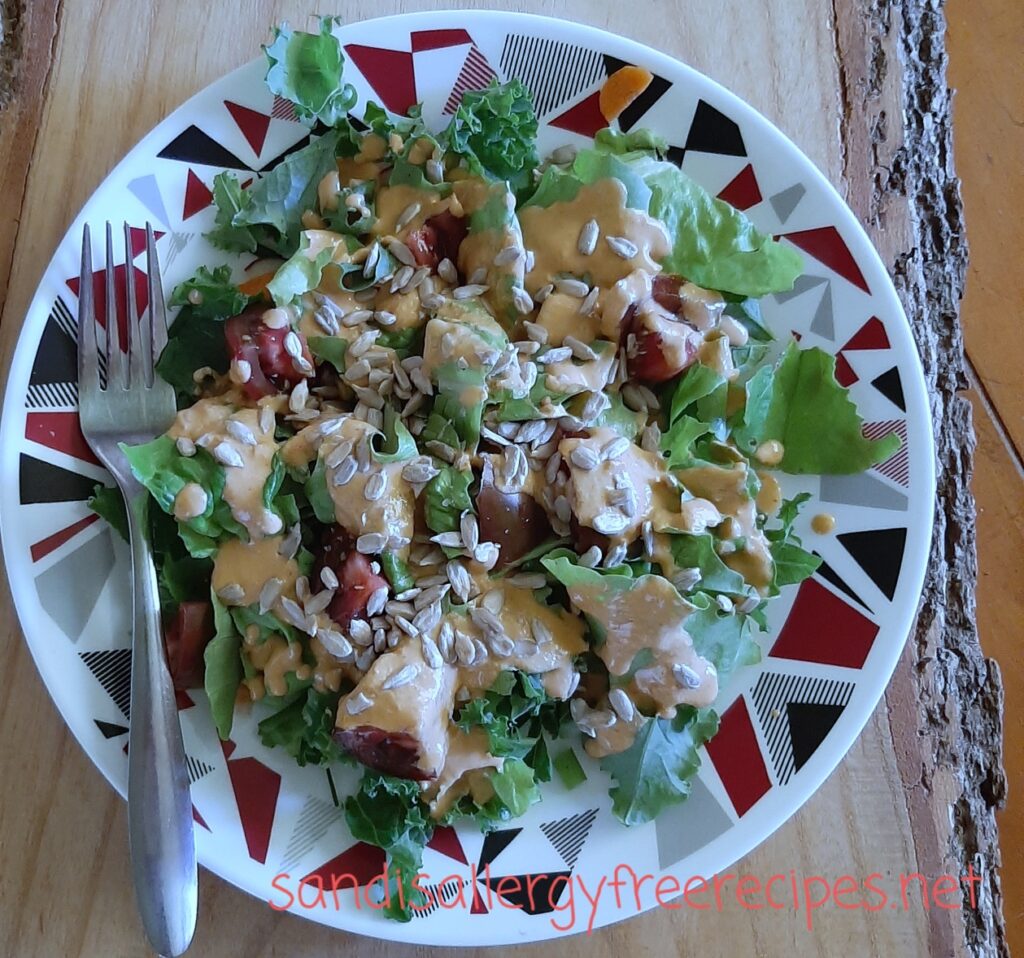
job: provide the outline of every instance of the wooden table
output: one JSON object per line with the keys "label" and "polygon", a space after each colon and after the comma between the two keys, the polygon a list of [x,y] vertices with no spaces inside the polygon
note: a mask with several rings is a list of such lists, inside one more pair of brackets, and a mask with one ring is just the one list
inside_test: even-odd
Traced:
{"label": "wooden table", "polygon": [[[964,384],[957,310],[966,261],[957,186],[952,167],[941,10],[938,2],[834,4],[826,0],[729,0],[710,6],[697,0],[625,3],[608,0],[537,0],[479,5],[520,9],[593,23],[675,54],[736,91],[778,124],[835,182],[872,233],[894,277],[914,326],[933,390],[940,473],[933,561],[918,626],[885,699],[840,768],[797,816],[735,868],[758,875],[794,869],[804,874],[961,874],[970,862],[983,875],[979,910],[818,911],[810,935],[802,912],[660,912],[554,946],[525,947],[518,954],[631,955],[701,954],[939,956],[1004,953],[994,811],[1005,791],[1000,761],[1001,692],[997,670],[981,656],[974,625],[974,514],[967,486],[971,463],[970,405],[955,393]],[[42,267],[76,211],[117,160],[168,111],[215,77],[253,56],[268,24],[287,16],[297,26],[319,6],[297,0],[237,0],[210,2],[141,3],[136,0],[34,0],[5,33],[0,85],[13,93],[0,119],[0,171],[6,199],[0,211],[0,286],[3,350],[10,350]],[[71,739],[39,682],[5,595],[0,670],[6,679],[0,721],[0,955],[129,956],[146,954],[130,888],[124,808]],[[195,955],[412,954],[418,950],[351,938],[273,911],[205,873]],[[453,3],[349,0],[345,13],[352,19]]]}

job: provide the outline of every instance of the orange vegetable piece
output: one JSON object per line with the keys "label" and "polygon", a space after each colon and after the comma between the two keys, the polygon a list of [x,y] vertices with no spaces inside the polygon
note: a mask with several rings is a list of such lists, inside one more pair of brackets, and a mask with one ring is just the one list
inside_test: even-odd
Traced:
{"label": "orange vegetable piece", "polygon": [[244,295],[251,296],[256,296],[262,294],[275,274],[275,270],[255,276],[249,279],[240,284],[238,288]]}
{"label": "orange vegetable piece", "polygon": [[605,119],[610,122],[617,118],[652,82],[654,76],[647,70],[638,66],[628,65],[621,68],[607,78],[599,93],[599,108]]}

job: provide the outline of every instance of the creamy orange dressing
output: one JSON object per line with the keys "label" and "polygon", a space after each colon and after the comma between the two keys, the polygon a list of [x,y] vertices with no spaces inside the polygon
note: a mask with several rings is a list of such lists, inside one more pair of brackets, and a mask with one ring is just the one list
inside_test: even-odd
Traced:
{"label": "creamy orange dressing", "polygon": [[437,317],[427,321],[424,337],[422,370],[425,376],[432,377],[439,366],[463,359],[470,367],[479,368],[483,365],[479,355],[495,352],[495,347],[479,334],[481,330],[489,333],[489,340],[498,335],[504,342],[504,335],[499,325],[489,316],[479,311],[467,317],[467,322],[453,322]]}
{"label": "creamy orange dressing", "polygon": [[715,331],[707,336],[698,351],[697,358],[700,363],[713,369],[728,380],[735,370],[729,340],[723,335]]}
{"label": "creamy orange dressing", "polygon": [[[395,733],[402,732],[411,735],[420,745],[417,766],[430,778],[437,778],[444,766],[448,748],[448,729],[457,684],[457,669],[446,664],[437,669],[430,668],[423,659],[419,641],[406,639],[393,650],[379,656],[351,693],[341,699],[337,713],[336,728],[343,730],[371,727]],[[385,682],[406,667],[415,669],[414,680],[394,688],[384,689]],[[361,694],[372,702],[367,709],[352,715],[346,703]]]}
{"label": "creamy orange dressing", "polygon": [[[595,650],[613,676],[626,676],[640,652],[646,650],[651,660],[637,669],[627,688],[630,698],[639,705],[652,708],[662,717],[671,717],[678,704],[705,706],[713,702],[718,690],[717,675],[713,667],[697,653],[685,628],[685,620],[696,608],[681,597],[673,586],[661,576],[643,576],[627,586],[620,581],[600,579],[592,584],[569,586],[569,597],[575,606],[598,622],[606,632],[605,641]],[[673,667],[689,669],[694,687],[690,688],[676,678]]]}
{"label": "creamy orange dressing", "polygon": [[616,348],[609,342],[595,359],[581,362],[570,360],[546,365],[546,384],[549,390],[555,393],[571,395],[587,391],[600,393],[604,388],[616,355]]}
{"label": "creamy orange dressing", "polygon": [[[526,277],[526,287],[532,294],[561,274],[588,275],[592,284],[606,290],[638,268],[653,273],[660,271],[658,263],[671,249],[669,237],[663,225],[642,212],[626,208],[626,188],[616,179],[604,179],[583,187],[572,201],[555,203],[545,208],[533,206],[521,209],[518,214],[526,248],[535,253],[534,267]],[[585,223],[593,219],[598,223],[600,235],[593,253],[585,256],[578,248],[579,235]],[[604,239],[608,236],[626,238],[638,247],[637,255],[628,260],[615,254]]]}
{"label": "creamy orange dressing", "polygon": [[620,435],[609,427],[595,427],[588,430],[588,438],[564,438],[559,445],[559,451],[571,472],[566,494],[577,520],[583,525],[593,528],[603,514],[616,510],[611,499],[619,485],[628,485],[635,493],[636,509],[628,518],[621,532],[611,533],[612,540],[628,542],[637,537],[644,522],[650,520],[655,528],[677,527],[679,523],[680,495],[672,484],[661,456],[644,450],[632,443],[618,458],[602,460],[595,468],[585,469],[573,463],[572,452],[581,445],[599,456],[605,445]]}
{"label": "creamy orange dressing", "polygon": [[[287,674],[294,672],[298,681],[305,681],[312,676],[312,668],[303,662],[303,646],[300,642],[290,643],[283,636],[273,633],[261,642],[257,643],[245,640],[243,649],[252,665],[262,673],[262,686],[266,693],[277,696],[284,696],[288,690]],[[250,693],[257,697],[255,693],[258,686],[250,685]]]}
{"label": "creamy orange dressing", "polygon": [[471,795],[477,804],[483,804],[494,795],[487,769],[502,769],[504,759],[490,754],[487,733],[479,727],[464,731],[452,724],[448,730],[449,741],[446,759],[441,773],[424,792],[424,799],[428,802],[432,817],[439,820],[462,796]]}
{"label": "creamy orange dressing", "polygon": [[[421,227],[426,220],[448,209],[450,204],[448,198],[435,191],[419,189],[405,184],[382,187],[377,192],[375,207],[377,219],[370,231],[374,237],[393,236],[403,237]],[[413,205],[418,205],[418,210],[410,217],[404,216]],[[397,228],[399,219],[403,220],[401,228]]]}
{"label": "creamy orange dressing", "polygon": [[600,331],[605,338],[617,341],[622,322],[630,306],[647,302],[651,298],[653,286],[653,274],[645,270],[639,269],[632,272],[601,293],[598,304],[600,313]]}
{"label": "creamy orange dressing", "polygon": [[738,461],[730,467],[718,466],[700,466],[679,471],[677,475],[687,489],[696,496],[704,498],[712,502],[723,515],[734,518],[745,543],[743,548],[722,557],[727,566],[738,572],[750,583],[761,590],[772,582],[773,565],[767,540],[756,525],[757,504],[747,494],[747,464]]}
{"label": "creamy orange dressing", "polygon": [[[251,538],[256,539],[280,528],[280,520],[263,505],[263,488],[272,471],[273,461],[278,446],[272,429],[265,433],[260,429],[258,409],[239,408],[230,393],[222,396],[199,399],[194,405],[180,411],[167,434],[172,438],[186,437],[197,443],[201,437],[210,436],[203,444],[216,457],[216,449],[222,446],[240,458],[241,466],[224,466],[225,483],[223,497],[236,521],[243,525]],[[242,441],[228,431],[227,421],[232,419],[250,432],[256,444],[252,445]]]}
{"label": "creamy orange dressing", "polygon": [[757,474],[761,484],[755,501],[758,511],[770,517],[777,513],[782,503],[782,490],[776,478],[770,473],[758,470]]}
{"label": "creamy orange dressing", "polygon": [[650,299],[640,305],[638,311],[638,318],[641,328],[659,337],[658,349],[664,356],[667,364],[675,368],[683,368],[691,362],[694,343],[698,336],[693,329],[684,323],[679,322],[677,318],[654,300]]}
{"label": "creamy orange dressing", "polygon": [[280,578],[283,584],[282,595],[294,596],[294,585],[299,573],[296,560],[283,557],[277,552],[283,536],[277,535],[246,543],[236,539],[227,539],[222,543],[214,557],[214,568],[212,576],[212,588],[218,593],[228,585],[238,584],[245,594],[236,600],[224,599],[226,605],[247,606],[258,602],[261,589],[269,578]]}
{"label": "creamy orange dressing", "polygon": [[637,709],[629,721],[620,718],[614,723],[608,726],[595,729],[596,736],[592,738],[584,736],[584,749],[589,756],[597,759],[622,752],[629,748],[633,743],[638,732],[646,720]]}
{"label": "creamy orange dressing", "polygon": [[821,513],[815,515],[811,520],[811,528],[817,534],[824,535],[833,531],[836,525],[836,519],[833,515],[825,513]]}
{"label": "creamy orange dressing", "polygon": [[[316,660],[316,664],[312,670],[313,687],[319,692],[328,691],[336,691],[340,688],[342,679],[350,669],[342,663],[326,649],[318,638],[312,637],[309,643],[311,652]],[[336,628],[335,624],[324,615],[317,618],[328,628]]]}
{"label": "creamy orange dressing", "polygon": [[580,311],[581,300],[577,297],[555,291],[542,302],[535,321],[548,332],[548,345],[556,347],[561,346],[566,336],[571,335],[588,344],[599,336],[601,329],[601,317],[596,310],[584,316]]}

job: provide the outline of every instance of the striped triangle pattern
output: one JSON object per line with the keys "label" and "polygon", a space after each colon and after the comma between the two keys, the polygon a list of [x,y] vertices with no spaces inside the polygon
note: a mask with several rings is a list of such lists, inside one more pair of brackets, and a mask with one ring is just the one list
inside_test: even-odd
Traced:
{"label": "striped triangle pattern", "polygon": [[343,817],[343,809],[314,796],[309,796],[302,807],[279,867],[280,871],[285,872],[293,869],[324,835],[331,825]]}
{"label": "striped triangle pattern", "polygon": [[89,651],[79,653],[82,660],[125,717],[130,718],[131,649]]}
{"label": "striped triangle pattern", "polygon": [[605,76],[604,58],[599,52],[564,42],[510,33],[505,39],[499,62],[503,75],[518,77],[531,93],[537,115],[544,116],[573,100]]}
{"label": "striped triangle pattern", "polygon": [[194,784],[212,771],[215,767],[192,756],[186,756],[186,766],[189,777],[190,784]]}
{"label": "striped triangle pattern", "polygon": [[465,61],[442,112],[445,116],[454,113],[458,107],[464,94],[468,91],[482,89],[498,76],[474,43],[468,53]]}
{"label": "striped triangle pattern", "polygon": [[560,820],[543,824],[539,827],[568,866],[574,868],[598,813],[596,808]]}

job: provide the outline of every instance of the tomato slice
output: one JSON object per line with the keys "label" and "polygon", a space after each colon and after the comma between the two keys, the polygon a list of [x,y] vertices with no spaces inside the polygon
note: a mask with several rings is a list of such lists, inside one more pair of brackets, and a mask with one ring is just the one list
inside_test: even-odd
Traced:
{"label": "tomato slice", "polygon": [[317,592],[321,587],[320,572],[326,566],[334,572],[339,582],[339,587],[328,609],[328,615],[344,630],[353,619],[363,617],[370,595],[379,588],[388,586],[387,580],[381,575],[373,571],[370,558],[356,551],[351,537],[340,525],[334,525],[325,530],[321,543],[320,553],[314,566],[311,587]]}
{"label": "tomato slice", "polygon": [[204,652],[206,646],[215,634],[215,629],[212,605],[207,601],[185,601],[180,604],[174,615],[165,627],[164,635],[169,667],[175,688],[180,690],[201,687],[204,679]]}
{"label": "tomato slice", "polygon": [[[293,385],[303,378],[303,374],[296,369],[291,357],[284,348],[284,340],[291,328],[271,328],[262,323],[261,317],[265,307],[251,307],[241,314],[226,321],[224,333],[228,349],[232,359],[243,360],[250,365],[250,378],[242,387],[247,397],[254,400],[276,393],[287,386]],[[296,332],[302,346],[302,356],[312,367],[313,361],[303,334]]]}
{"label": "tomato slice", "polygon": [[680,290],[684,281],[680,277],[668,274],[660,273],[653,279],[652,295],[655,301],[671,313],[678,314],[682,307],[682,299],[680,295]]}
{"label": "tomato slice", "polygon": [[449,258],[454,264],[457,260],[459,248],[467,233],[467,224],[465,218],[457,216],[446,210],[426,220],[421,228],[409,234],[406,243],[419,266],[427,266],[434,269],[443,258]]}
{"label": "tomato slice", "polygon": [[[628,369],[631,378],[647,383],[657,384],[670,380],[689,367],[696,359],[703,339],[700,333],[688,324],[680,320],[673,320],[667,316],[657,318],[656,323],[638,313],[634,316],[631,331],[635,337],[635,344],[628,358]],[[657,331],[659,323],[666,331],[666,336]],[[671,344],[667,340],[667,336],[671,336]]]}

